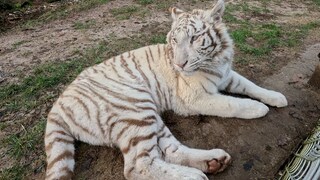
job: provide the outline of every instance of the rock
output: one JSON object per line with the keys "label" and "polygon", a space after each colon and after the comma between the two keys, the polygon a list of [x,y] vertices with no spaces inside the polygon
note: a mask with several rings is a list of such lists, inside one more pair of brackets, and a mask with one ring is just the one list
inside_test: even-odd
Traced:
{"label": "rock", "polygon": [[254,163],[252,159],[249,160],[243,164],[243,169],[246,171],[250,171],[254,165]]}
{"label": "rock", "polygon": [[[319,89],[320,89],[320,62],[319,62],[315,69],[315,70],[308,82],[309,85],[310,83],[310,85]],[[320,61],[320,52],[318,55]]]}

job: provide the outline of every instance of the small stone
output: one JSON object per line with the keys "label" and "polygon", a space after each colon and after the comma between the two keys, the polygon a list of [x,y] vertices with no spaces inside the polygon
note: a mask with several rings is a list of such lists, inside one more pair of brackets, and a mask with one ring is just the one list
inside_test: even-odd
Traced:
{"label": "small stone", "polygon": [[[315,70],[310,79],[308,82],[310,85],[319,89],[320,89],[320,63],[318,63],[318,64],[315,69]],[[320,56],[320,53],[317,55]]]}
{"label": "small stone", "polygon": [[281,147],[286,146],[287,146],[289,141],[290,141],[290,138],[286,137],[281,137],[281,138],[277,140],[277,145]]}
{"label": "small stone", "polygon": [[268,145],[264,148],[268,151],[271,151],[272,149],[272,147]]}
{"label": "small stone", "polygon": [[250,159],[250,160],[243,164],[243,167],[245,171],[250,171],[254,165],[254,163],[252,159]]}
{"label": "small stone", "polygon": [[255,40],[251,37],[249,37],[249,39],[248,37],[246,41],[250,44],[254,44]]}

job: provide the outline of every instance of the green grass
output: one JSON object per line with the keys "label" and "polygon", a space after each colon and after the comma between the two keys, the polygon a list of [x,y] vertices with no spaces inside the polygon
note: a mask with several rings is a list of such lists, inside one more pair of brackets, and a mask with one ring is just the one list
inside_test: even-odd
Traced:
{"label": "green grass", "polygon": [[3,180],[22,180],[24,177],[25,171],[26,173],[26,168],[20,165],[17,164],[9,168],[5,169],[1,169],[0,172],[0,179]]}
{"label": "green grass", "polygon": [[129,19],[133,16],[138,17],[142,17],[142,18],[146,17],[146,15],[150,14],[150,11],[146,8],[144,8],[140,6],[128,5],[130,6],[124,6],[119,8],[115,8],[111,10],[111,13],[116,19],[121,20],[125,20]]}
{"label": "green grass", "polygon": [[46,123],[45,119],[42,119],[38,121],[37,122],[32,128],[24,129],[21,133],[15,134],[10,135],[5,141],[5,144],[9,147],[9,152],[8,150],[10,156],[15,158],[18,159],[22,158],[24,156],[28,156],[32,154],[35,150],[35,148],[41,144],[43,144],[38,142],[43,142],[43,138],[42,136],[44,133],[44,131]]}
{"label": "green grass", "polygon": [[263,14],[268,13],[271,11],[266,8],[267,6],[267,2],[262,2],[263,6],[261,7],[254,6],[250,6],[247,2],[242,2],[244,3],[234,4],[228,4],[228,6],[226,6],[226,12],[230,13],[237,12],[241,12],[246,14],[247,15],[256,16],[254,15],[259,15]]}
{"label": "green grass", "polygon": [[239,20],[229,12],[227,11],[224,13],[223,20],[229,24],[232,23],[238,24],[242,21]]}
{"label": "green grass", "polygon": [[138,0],[138,3],[142,5],[145,5],[154,3],[155,0]]}
{"label": "green grass", "polygon": [[2,99],[0,106],[5,108],[4,112],[9,112],[21,110],[28,110],[34,108],[43,102],[54,98],[52,95],[43,93],[48,90],[55,87],[60,84],[63,84],[69,82],[86,67],[95,63],[102,61],[101,56],[102,52],[104,52],[106,48],[106,44],[100,44],[98,47],[87,50],[82,56],[71,61],[62,62],[55,62],[40,66],[34,70],[33,74],[23,79],[21,83],[8,85],[6,86],[0,87],[0,99]]}
{"label": "green grass", "polygon": [[[269,13],[268,18],[271,12],[267,7],[268,3],[270,3],[270,0],[259,1],[263,4],[261,7],[254,6],[249,4],[245,2],[240,4],[227,4],[225,13],[223,17],[224,20],[230,28],[229,31],[231,36],[234,41],[236,48],[241,52],[235,57],[235,62],[242,64],[252,63],[257,60],[262,61],[267,61],[270,53],[280,47],[286,47],[290,48],[298,46],[301,42],[304,37],[306,37],[309,31],[316,28],[319,28],[319,21],[313,22],[303,25],[298,25],[294,26],[292,25],[278,24],[274,24],[267,22],[270,20],[266,19],[261,22],[254,21],[254,17],[258,17],[258,19],[265,16],[265,14]],[[245,14],[246,17],[251,17],[251,19],[244,18],[243,20],[234,15],[240,14]],[[315,2],[320,0],[314,0]]]}
{"label": "green grass", "polygon": [[311,22],[300,26],[294,27],[289,27],[285,28],[284,33],[284,34],[286,37],[286,41],[284,44],[289,47],[292,47],[297,46],[306,35],[308,32],[309,31],[313,29],[320,28],[320,21],[314,21],[316,22]]}
{"label": "green grass", "polygon": [[166,42],[166,34],[158,34],[160,35],[156,35],[152,36],[150,42],[153,44],[165,44]]}
{"label": "green grass", "polygon": [[[294,27],[283,26],[272,24],[267,24],[267,23],[256,25],[258,24],[241,24],[241,26],[231,31],[231,36],[235,43],[237,48],[242,52],[246,54],[250,54],[254,56],[262,56],[267,55],[273,50],[278,47],[283,46],[292,47],[298,45],[303,37],[307,35],[308,31],[315,28],[320,27],[320,22],[312,22],[307,24]],[[254,42],[248,42],[249,38]]]}
{"label": "green grass", "polygon": [[[25,178],[25,174],[29,171],[31,171],[31,164],[36,164],[37,166],[33,171],[38,171],[44,168],[44,164],[43,160],[38,160],[42,154],[44,158],[43,143],[43,136],[46,122],[44,118],[36,121],[34,125],[28,128],[23,128],[23,131],[10,135],[0,142],[7,147],[7,154],[14,159],[15,163],[11,167],[4,169],[0,170],[0,179],[21,179]],[[42,162],[42,165],[40,165],[35,162]]]}
{"label": "green grass", "polygon": [[140,9],[136,6],[122,6],[124,7],[116,8],[111,10],[111,14],[117,18],[119,20],[121,20],[130,19],[130,18],[133,14],[134,13],[138,11]]}
{"label": "green grass", "polygon": [[231,32],[231,36],[235,43],[237,44],[241,44],[245,43],[247,38],[252,37],[252,32],[247,28],[240,28]]}
{"label": "green grass", "polygon": [[316,5],[320,6],[320,0],[312,0]]}
{"label": "green grass", "polygon": [[0,129],[1,131],[5,129],[5,128],[9,126],[5,123],[4,122],[0,122]]}
{"label": "green grass", "polygon": [[29,20],[22,25],[23,28],[33,28],[33,27],[44,23],[48,23],[48,21],[50,21],[58,19],[62,19],[66,17],[71,13],[79,12],[80,11],[84,11],[90,9],[99,5],[104,4],[110,1],[111,0],[80,0],[80,1],[76,3],[71,6],[67,5],[63,5],[63,6],[58,8],[55,10],[53,10],[46,12],[37,18],[35,19]]}
{"label": "green grass", "polygon": [[161,2],[157,1],[156,5],[157,9],[168,10],[169,8],[170,6],[171,8],[171,3],[170,3],[166,1],[159,1]]}
{"label": "green grass", "polygon": [[13,49],[16,49],[23,44],[27,43],[28,42],[30,41],[23,40],[22,41],[14,42],[16,43],[12,44]]}
{"label": "green grass", "polygon": [[79,30],[84,29],[88,29],[92,27],[96,24],[96,21],[94,20],[88,20],[90,21],[81,22],[79,21],[74,23],[73,27],[76,29],[81,29]]}

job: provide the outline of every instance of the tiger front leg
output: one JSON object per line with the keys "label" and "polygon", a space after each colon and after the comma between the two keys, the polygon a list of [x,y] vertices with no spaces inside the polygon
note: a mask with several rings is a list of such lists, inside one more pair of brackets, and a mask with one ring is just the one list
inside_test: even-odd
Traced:
{"label": "tiger front leg", "polygon": [[159,147],[164,155],[164,158],[166,162],[192,167],[196,168],[206,173],[217,173],[222,171],[231,163],[231,159],[230,155],[221,149],[203,150],[190,148],[182,144],[175,138],[167,127],[163,126],[160,131],[158,135],[158,142]]}
{"label": "tiger front leg", "polygon": [[[265,116],[270,109],[264,104],[255,100],[250,99],[238,98],[217,93],[213,94],[204,93],[188,102],[184,102],[184,106],[188,109],[194,114],[198,114],[215,116],[226,117],[235,117],[244,119],[248,119],[259,118]],[[186,113],[178,109],[174,110],[178,113],[182,114]]]}
{"label": "tiger front leg", "polygon": [[220,90],[224,90],[228,92],[247,95],[251,97],[259,100],[266,104],[277,107],[284,107],[288,105],[287,101],[284,95],[278,92],[270,90],[265,89],[258,86],[252,82],[240,75],[234,71],[231,71],[227,79],[219,88]]}

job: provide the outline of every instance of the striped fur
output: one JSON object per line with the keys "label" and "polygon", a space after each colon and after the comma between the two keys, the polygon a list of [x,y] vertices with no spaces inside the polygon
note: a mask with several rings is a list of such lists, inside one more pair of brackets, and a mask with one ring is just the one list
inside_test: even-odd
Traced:
{"label": "striped fur", "polygon": [[[259,87],[232,70],[233,48],[232,42],[221,19],[224,9],[224,2],[219,0],[212,10],[194,10],[191,14],[175,8],[171,9],[173,20],[172,28],[167,37],[168,44],[161,44],[150,46],[127,52],[107,60],[102,63],[86,69],[72,82],[55,103],[48,116],[45,139],[45,146],[47,157],[47,168],[46,179],[71,179],[74,168],[74,149],[73,140],[79,140],[94,145],[117,146],[123,154],[125,163],[124,174],[127,179],[207,179],[203,172],[214,173],[224,170],[230,161],[230,156],[222,149],[202,150],[189,148],[183,145],[173,136],[158,114],[165,110],[172,110],[181,115],[201,114],[228,117],[236,117],[248,119],[262,117],[268,112],[268,107],[264,103],[274,106],[282,107],[287,105],[287,101],[282,94]],[[221,90],[248,95],[263,102],[263,103],[254,100],[237,98],[220,94]]]}

